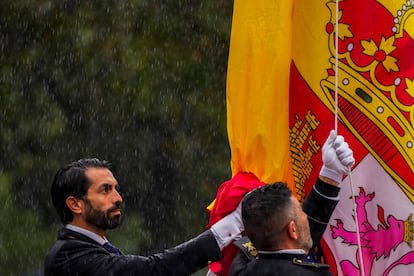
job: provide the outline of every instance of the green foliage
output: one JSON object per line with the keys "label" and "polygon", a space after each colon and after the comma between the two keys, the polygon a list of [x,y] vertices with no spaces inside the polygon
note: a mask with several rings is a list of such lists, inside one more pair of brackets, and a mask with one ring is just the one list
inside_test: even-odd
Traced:
{"label": "green foliage", "polygon": [[3,174],[0,196],[8,199],[0,212],[6,212],[7,231],[1,230],[0,246],[12,248],[1,261],[0,266],[10,268],[9,274],[20,273],[19,264],[23,264],[27,271],[40,269],[44,257],[29,252],[46,252],[56,236],[58,220],[51,205],[49,190],[51,180],[56,170],[70,161],[85,157],[98,157],[112,162],[124,198],[126,218],[123,225],[109,235],[124,252],[144,254],[157,251],[185,240],[200,232],[208,222],[205,208],[215,196],[218,185],[230,177],[229,164],[230,159],[226,128],[225,85],[232,7],[232,1],[154,0],[83,1],[77,0],[29,1],[4,0],[0,8],[0,170]]}
{"label": "green foliage", "polygon": [[10,177],[0,172],[0,213],[3,223],[0,224],[0,251],[3,252],[0,259],[1,275],[20,275],[32,272],[41,271],[41,266],[43,262],[46,250],[54,240],[55,235],[51,236],[50,233],[54,227],[48,227],[42,224],[39,218],[33,214],[32,210],[22,209],[16,206],[16,199],[10,191]]}

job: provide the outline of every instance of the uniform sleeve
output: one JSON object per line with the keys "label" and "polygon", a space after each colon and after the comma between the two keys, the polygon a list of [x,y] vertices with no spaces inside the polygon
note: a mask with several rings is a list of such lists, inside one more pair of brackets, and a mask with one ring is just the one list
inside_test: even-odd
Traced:
{"label": "uniform sleeve", "polygon": [[242,251],[238,253],[234,259],[231,265],[230,272],[230,276],[239,276],[243,275],[247,265],[252,259],[243,252]]}
{"label": "uniform sleeve", "polygon": [[326,228],[332,214],[339,200],[338,195],[340,190],[337,186],[330,185],[322,181],[318,178],[317,182],[312,188],[305,200],[302,207],[304,211],[308,216],[310,229],[312,238],[314,245],[318,244]]}

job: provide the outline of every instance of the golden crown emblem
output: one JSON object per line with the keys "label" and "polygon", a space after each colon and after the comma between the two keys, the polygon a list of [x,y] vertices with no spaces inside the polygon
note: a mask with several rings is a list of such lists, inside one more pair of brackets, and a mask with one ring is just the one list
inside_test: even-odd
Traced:
{"label": "golden crown emblem", "polygon": [[[321,85],[324,93],[323,100],[333,112],[338,104],[338,117],[349,129],[397,182],[410,199],[414,202],[414,68],[414,40],[412,36],[414,32],[414,1],[406,1],[394,15],[377,1],[364,0],[364,5],[369,5],[370,11],[359,9],[360,1],[339,1],[338,25],[336,27],[335,2],[330,0],[327,4],[332,18],[326,25],[332,67],[327,70],[328,74],[327,78],[322,80]],[[336,53],[338,53],[337,76],[335,77]],[[338,28],[338,45],[335,45],[335,32]],[[337,104],[334,98],[336,87],[338,92]]]}

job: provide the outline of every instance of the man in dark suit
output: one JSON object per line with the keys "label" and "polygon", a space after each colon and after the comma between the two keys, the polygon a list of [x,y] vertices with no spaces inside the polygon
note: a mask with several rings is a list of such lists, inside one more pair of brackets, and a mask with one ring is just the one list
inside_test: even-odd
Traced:
{"label": "man in dark suit", "polygon": [[214,261],[221,258],[221,249],[240,236],[243,229],[240,214],[240,207],[230,214],[215,224],[208,230],[191,240],[161,253],[150,256],[125,255],[109,243],[105,235],[106,230],[116,228],[120,222],[122,198],[118,191],[118,184],[110,169],[109,162],[96,159],[81,159],[66,166],[57,172],[53,181],[51,189],[52,201],[64,226],[58,233],[57,240],[48,253],[45,260],[45,275],[188,275],[207,265],[209,261]]}

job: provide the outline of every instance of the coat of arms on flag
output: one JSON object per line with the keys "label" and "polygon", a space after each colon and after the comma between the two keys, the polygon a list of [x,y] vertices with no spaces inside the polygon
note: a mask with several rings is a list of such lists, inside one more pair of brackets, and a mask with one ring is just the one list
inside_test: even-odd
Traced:
{"label": "coat of arms on flag", "polygon": [[[330,225],[324,235],[324,255],[337,275],[409,275],[414,266],[414,253],[412,249],[413,229],[412,215],[414,195],[414,125],[414,2],[410,1],[343,0],[338,2],[339,12],[335,12],[336,1],[297,1],[294,10],[294,45],[290,87],[290,119],[292,155],[295,174],[295,183],[304,193],[319,172],[310,170],[319,165],[318,153],[326,132],[333,124],[336,103],[339,123],[338,130],[350,144],[357,161],[351,176],[346,178],[341,185],[340,201],[331,219]],[[336,29],[338,45],[335,40]],[[359,230],[360,240],[356,238]]]}

